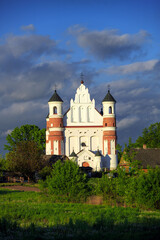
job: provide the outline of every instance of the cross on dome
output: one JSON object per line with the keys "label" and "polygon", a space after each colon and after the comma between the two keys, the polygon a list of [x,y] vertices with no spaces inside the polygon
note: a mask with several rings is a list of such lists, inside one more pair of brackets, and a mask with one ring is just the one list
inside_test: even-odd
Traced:
{"label": "cross on dome", "polygon": [[81,80],[81,84],[84,84],[84,75],[81,71],[81,76],[80,74]]}
{"label": "cross on dome", "polygon": [[108,86],[108,92],[110,92],[111,87],[109,83]]}

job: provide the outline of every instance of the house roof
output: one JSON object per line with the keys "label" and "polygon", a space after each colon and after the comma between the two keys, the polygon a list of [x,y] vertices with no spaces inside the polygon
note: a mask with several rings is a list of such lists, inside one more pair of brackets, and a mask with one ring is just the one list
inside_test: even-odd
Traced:
{"label": "house roof", "polygon": [[59,95],[57,94],[56,89],[54,93],[52,96],[49,100],[48,102],[55,102],[53,101],[59,102],[63,102],[63,101]]}
{"label": "house roof", "polygon": [[108,92],[102,102],[107,102],[107,101],[111,102],[115,102],[116,104],[116,101],[112,95],[110,94],[110,90],[108,90]]}
{"label": "house roof", "polygon": [[53,164],[59,160],[63,161],[68,159],[66,156],[62,155],[44,155],[42,156],[46,163],[49,163],[52,167],[52,163]]}
{"label": "house roof", "polygon": [[[131,152],[135,152],[135,154],[134,159],[140,161],[141,164],[144,169],[147,169],[147,166],[149,166],[153,168],[156,168],[154,167],[159,166],[160,168],[160,149],[156,148],[158,149],[149,148],[147,149],[131,149]],[[122,163],[120,160],[120,164]]]}

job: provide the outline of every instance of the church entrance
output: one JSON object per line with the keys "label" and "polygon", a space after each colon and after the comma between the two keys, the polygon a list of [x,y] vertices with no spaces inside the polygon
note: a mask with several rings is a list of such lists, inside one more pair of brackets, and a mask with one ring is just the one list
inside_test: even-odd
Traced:
{"label": "church entrance", "polygon": [[83,162],[82,165],[82,167],[90,167],[88,163],[89,162]]}

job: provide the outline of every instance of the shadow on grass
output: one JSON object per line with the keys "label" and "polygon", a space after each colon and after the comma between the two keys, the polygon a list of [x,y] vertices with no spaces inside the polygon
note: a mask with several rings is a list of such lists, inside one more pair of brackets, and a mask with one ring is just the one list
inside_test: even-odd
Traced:
{"label": "shadow on grass", "polygon": [[117,224],[111,221],[103,222],[102,219],[91,225],[85,222],[86,221],[79,220],[74,223],[71,218],[69,223],[64,225],[59,225],[47,227],[39,227],[32,223],[31,223],[29,227],[19,227],[16,222],[11,222],[3,218],[0,221],[0,239],[5,239],[28,240],[45,240],[49,239],[62,240],[66,240],[64,239],[70,240],[74,239],[79,240],[89,240],[104,239],[115,240],[119,239],[129,240],[127,239],[139,240],[143,239],[148,240],[154,239],[155,240],[159,240],[160,228],[160,220],[150,219],[149,223],[146,218],[140,223],[130,223],[126,222],[122,224]]}
{"label": "shadow on grass", "polygon": [[0,195],[4,195],[13,193],[17,193],[18,192],[19,193],[23,191],[17,190],[0,190]]}

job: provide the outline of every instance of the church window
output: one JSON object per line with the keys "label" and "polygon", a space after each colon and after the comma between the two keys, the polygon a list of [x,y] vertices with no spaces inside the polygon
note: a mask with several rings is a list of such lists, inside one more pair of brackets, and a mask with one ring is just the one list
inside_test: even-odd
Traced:
{"label": "church window", "polygon": [[107,126],[107,123],[105,123],[105,126]]}
{"label": "church window", "polygon": [[112,107],[110,105],[109,110],[109,114],[112,114]]}
{"label": "church window", "polygon": [[86,146],[86,143],[82,142],[81,145],[82,147]]}
{"label": "church window", "polygon": [[53,114],[57,114],[57,107],[54,107],[53,110]]}

